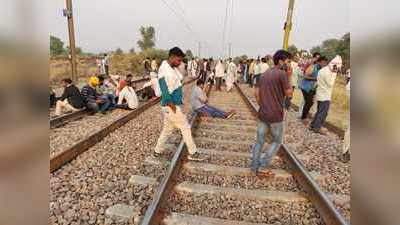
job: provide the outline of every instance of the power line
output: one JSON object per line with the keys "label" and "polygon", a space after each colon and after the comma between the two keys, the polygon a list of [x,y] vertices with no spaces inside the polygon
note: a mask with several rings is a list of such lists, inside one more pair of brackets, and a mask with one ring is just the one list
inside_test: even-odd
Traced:
{"label": "power line", "polygon": [[228,14],[229,4],[230,0],[226,0],[226,3],[225,14],[223,28],[222,45],[222,57],[226,54],[224,54],[225,52],[225,43],[227,23]]}
{"label": "power line", "polygon": [[180,14],[164,0],[161,0],[167,7],[168,8],[178,17],[188,30],[192,33],[196,40],[198,40],[198,37],[196,33],[187,22],[185,18]]}
{"label": "power line", "polygon": [[232,53],[232,35],[233,29],[234,7],[234,0],[231,0],[230,15],[229,32],[229,36],[228,34],[229,40],[229,57],[231,57]]}

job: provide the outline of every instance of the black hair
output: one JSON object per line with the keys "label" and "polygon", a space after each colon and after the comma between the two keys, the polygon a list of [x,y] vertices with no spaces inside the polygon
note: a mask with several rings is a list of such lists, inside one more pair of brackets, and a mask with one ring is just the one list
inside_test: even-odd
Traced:
{"label": "black hair", "polygon": [[279,60],[285,61],[286,59],[290,59],[292,56],[291,55],[288,51],[284,50],[278,50],[273,56],[273,60],[275,65],[278,65],[279,64]]}
{"label": "black hair", "polygon": [[196,83],[197,86],[203,85],[204,83],[205,82],[201,79],[198,79]]}
{"label": "black hair", "polygon": [[317,60],[316,62],[328,61],[326,57],[324,56],[320,56]]}
{"label": "black hair", "polygon": [[72,80],[70,78],[69,78],[62,79],[62,82],[64,82],[68,84],[72,84]]}
{"label": "black hair", "polygon": [[98,75],[97,77],[99,80],[99,82],[105,81],[103,80],[105,79],[102,75]]}
{"label": "black hair", "polygon": [[314,54],[313,52],[313,58],[317,57],[317,56],[321,57],[321,54],[319,52],[315,52]]}
{"label": "black hair", "polygon": [[268,62],[267,61],[265,57],[264,57],[260,60],[264,63]]}
{"label": "black hair", "polygon": [[173,56],[184,57],[185,57],[185,55],[183,51],[178,47],[175,47],[169,50],[169,57]]}
{"label": "black hair", "polygon": [[132,74],[129,74],[125,77],[133,77]]}

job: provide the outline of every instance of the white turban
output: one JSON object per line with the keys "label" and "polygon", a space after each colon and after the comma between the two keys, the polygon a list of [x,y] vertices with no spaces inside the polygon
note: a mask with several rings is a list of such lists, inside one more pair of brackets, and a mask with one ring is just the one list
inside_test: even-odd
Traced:
{"label": "white turban", "polygon": [[339,70],[342,66],[342,59],[340,55],[336,55],[336,57],[331,60],[328,65],[331,70],[332,70],[334,65],[336,65]]}

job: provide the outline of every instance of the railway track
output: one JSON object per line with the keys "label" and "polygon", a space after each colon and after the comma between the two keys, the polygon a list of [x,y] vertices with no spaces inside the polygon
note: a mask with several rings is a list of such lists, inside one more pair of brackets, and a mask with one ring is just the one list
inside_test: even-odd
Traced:
{"label": "railway track", "polygon": [[[152,106],[156,104],[160,101],[160,97],[141,104],[137,109],[136,109],[124,114],[106,126],[94,132],[87,137],[70,146],[65,149],[57,151],[55,155],[51,157],[50,162],[50,172],[52,173],[60,168],[93,146],[100,141],[109,134],[115,130],[119,128]],[[188,81],[184,82],[184,85],[192,83],[196,79],[193,79]]]}
{"label": "railway track", "polygon": [[207,161],[199,163],[186,161],[186,149],[184,143],[178,138],[174,137],[169,140],[171,146],[178,145],[174,154],[161,159],[154,159],[150,157],[146,159],[147,169],[156,171],[156,177],[149,177],[151,173],[132,176],[130,182],[139,185],[147,185],[156,186],[157,190],[143,217],[133,219],[136,225],[140,219],[142,225],[167,224],[237,225],[286,224],[349,224],[331,201],[339,196],[327,193],[317,185],[315,180],[322,179],[323,175],[308,172],[298,158],[290,151],[286,145],[282,145],[278,155],[272,162],[272,176],[261,178],[252,175],[249,168],[251,158],[250,149],[255,140],[256,129],[255,107],[238,86],[230,95],[225,92],[211,92],[210,99],[210,104],[225,110],[236,109],[237,115],[228,120],[199,117],[196,113],[192,118],[191,123],[196,143],[201,153],[207,156]]}
{"label": "railway track", "polygon": [[[51,117],[50,120],[50,128],[52,129],[60,127],[65,125],[69,123],[70,122],[78,120],[86,116],[90,113],[90,111],[86,109],[85,109],[70,113],[60,116],[56,117]],[[143,85],[143,83],[148,81],[151,79],[149,78],[144,78],[142,79],[135,80],[132,82],[136,85]],[[137,93],[139,96],[143,91],[144,89],[142,88],[138,90]]]}

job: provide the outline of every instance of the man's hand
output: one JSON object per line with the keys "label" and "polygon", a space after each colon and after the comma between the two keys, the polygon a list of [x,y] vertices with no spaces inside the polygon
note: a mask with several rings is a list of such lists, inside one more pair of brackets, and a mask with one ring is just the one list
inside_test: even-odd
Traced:
{"label": "man's hand", "polygon": [[169,102],[171,103],[167,103],[167,105],[175,114],[176,112],[176,107],[173,103]]}

